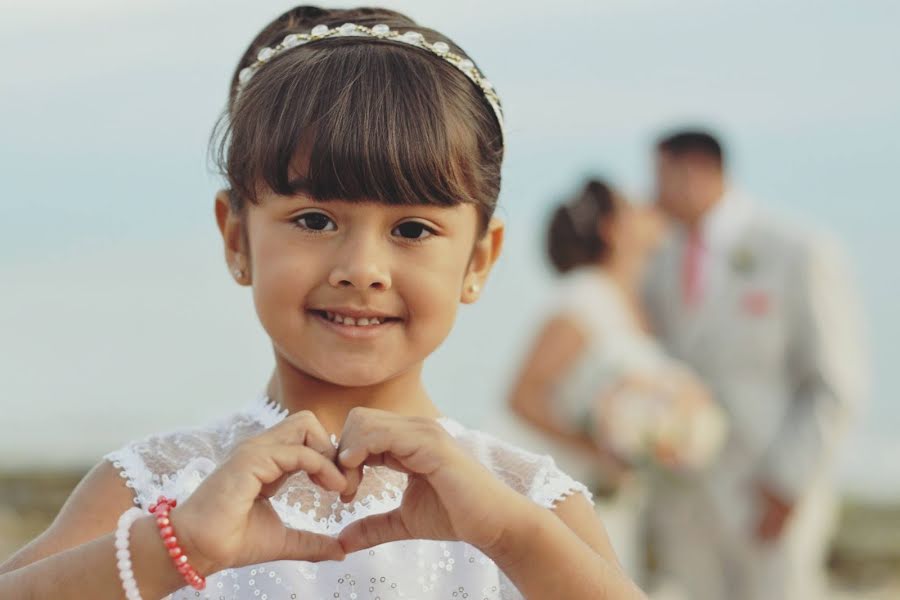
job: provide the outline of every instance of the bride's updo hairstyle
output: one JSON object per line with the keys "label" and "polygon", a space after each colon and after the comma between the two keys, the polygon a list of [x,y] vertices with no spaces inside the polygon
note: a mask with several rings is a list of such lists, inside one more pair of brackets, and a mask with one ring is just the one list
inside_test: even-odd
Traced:
{"label": "bride's updo hairstyle", "polygon": [[547,250],[552,264],[558,272],[564,273],[578,266],[600,263],[608,257],[611,251],[611,242],[602,235],[605,225],[615,218],[617,211],[617,201],[610,187],[605,182],[590,179],[576,196],[556,208],[552,216],[547,235]]}
{"label": "bride's updo hairstyle", "polygon": [[482,90],[459,69],[431,52],[394,41],[352,36],[321,39],[277,53],[243,82],[240,72],[258,62],[259,51],[277,46],[288,34],[309,34],[316,25],[337,28],[348,22],[369,28],[384,24],[399,32],[418,31],[429,43],[444,42],[452,53],[468,58],[464,51],[441,33],[420,26],[401,13],[378,8],[332,10],[300,5],[277,17],[252,40],[233,74],[227,108],[214,129],[211,146],[217,164],[230,185],[231,208],[241,215],[249,203],[258,205],[260,192],[267,189],[284,196],[298,193],[297,176],[304,178],[304,192],[316,200],[368,201],[394,205],[417,204],[448,206],[468,203],[476,206],[482,234],[494,211],[499,191],[503,144],[501,124]]}

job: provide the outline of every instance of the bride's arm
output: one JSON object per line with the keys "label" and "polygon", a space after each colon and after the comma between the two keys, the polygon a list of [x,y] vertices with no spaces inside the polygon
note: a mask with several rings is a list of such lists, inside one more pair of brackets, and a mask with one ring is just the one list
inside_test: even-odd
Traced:
{"label": "bride's arm", "polygon": [[545,324],[533,344],[515,380],[507,402],[513,412],[537,429],[557,441],[596,454],[596,447],[588,436],[560,422],[553,407],[552,391],[586,348],[587,338],[579,327],[569,318],[562,316],[551,319]]}

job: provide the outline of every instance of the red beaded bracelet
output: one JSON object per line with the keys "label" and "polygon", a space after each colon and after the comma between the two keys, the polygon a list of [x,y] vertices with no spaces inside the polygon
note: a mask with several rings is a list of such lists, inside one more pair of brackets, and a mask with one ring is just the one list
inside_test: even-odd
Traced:
{"label": "red beaded bracelet", "polygon": [[195,589],[204,590],[206,582],[204,578],[198,574],[189,563],[187,558],[179,544],[169,517],[170,511],[175,508],[177,502],[173,499],[169,499],[164,496],[160,496],[156,503],[149,507],[149,512],[155,516],[157,525],[161,536],[175,567],[184,577],[185,581]]}

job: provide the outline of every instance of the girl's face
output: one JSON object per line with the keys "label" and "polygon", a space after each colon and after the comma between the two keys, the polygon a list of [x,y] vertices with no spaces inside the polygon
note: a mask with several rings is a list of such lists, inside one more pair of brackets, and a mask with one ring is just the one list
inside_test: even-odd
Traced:
{"label": "girl's face", "polygon": [[301,194],[289,197],[270,194],[261,194],[259,205],[249,205],[246,211],[246,246],[240,241],[240,223],[221,201],[217,201],[217,212],[227,245],[234,249],[228,260],[247,271],[244,283],[251,283],[258,316],[280,357],[307,375],[341,386],[374,385],[421,366],[422,361],[447,337],[459,302],[473,302],[501,248],[503,228],[497,220],[492,221],[485,236],[477,241],[478,221],[476,208],[468,203],[452,207],[392,206],[377,203],[317,202]]}

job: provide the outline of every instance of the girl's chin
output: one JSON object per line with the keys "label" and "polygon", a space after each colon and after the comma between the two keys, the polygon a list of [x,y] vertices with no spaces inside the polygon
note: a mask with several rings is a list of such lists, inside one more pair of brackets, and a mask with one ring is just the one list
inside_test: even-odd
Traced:
{"label": "girl's chin", "polygon": [[388,369],[382,364],[354,366],[348,362],[336,361],[336,367],[321,368],[306,372],[314,377],[330,384],[345,387],[366,387],[380,384],[394,378],[398,373]]}
{"label": "girl's chin", "polygon": [[297,359],[293,359],[292,353],[279,352],[283,366],[291,366],[293,371],[302,378],[306,377],[327,384],[345,387],[368,387],[382,384],[415,370],[416,362],[394,361],[385,360],[384,353],[374,356],[337,352],[331,352],[315,356],[306,355],[300,360],[301,353],[296,353]]}
{"label": "girl's chin", "polygon": [[344,387],[368,387],[377,385],[385,382],[392,378],[382,373],[376,374],[363,373],[357,374],[353,374],[341,373],[343,374],[327,375],[319,378],[333,385]]}

